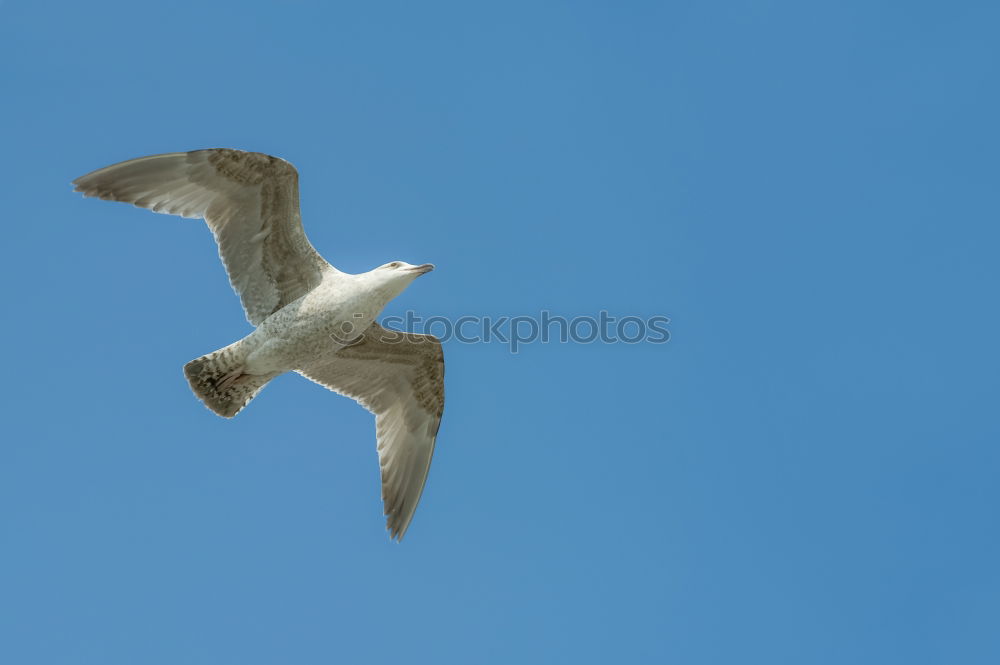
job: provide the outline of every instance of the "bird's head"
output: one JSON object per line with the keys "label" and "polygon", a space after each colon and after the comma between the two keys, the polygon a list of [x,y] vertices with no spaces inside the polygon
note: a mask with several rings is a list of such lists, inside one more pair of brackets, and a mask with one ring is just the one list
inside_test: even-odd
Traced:
{"label": "bird's head", "polygon": [[393,261],[372,270],[369,274],[378,285],[390,293],[390,297],[394,297],[400,293],[417,277],[435,269],[433,264],[414,265],[401,261]]}

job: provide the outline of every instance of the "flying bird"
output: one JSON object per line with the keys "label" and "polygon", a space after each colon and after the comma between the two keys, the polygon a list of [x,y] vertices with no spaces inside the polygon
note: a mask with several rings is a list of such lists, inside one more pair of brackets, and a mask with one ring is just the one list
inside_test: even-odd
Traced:
{"label": "flying bird", "polygon": [[417,277],[434,269],[432,264],[413,265],[395,260],[361,274],[343,273],[321,257],[308,240],[301,225],[297,171],[289,162],[265,154],[227,149],[211,149],[142,157],[104,167],[72,181],[76,191],[106,200],[124,202],[156,212],[204,219],[214,236],[231,283],[255,331],[232,344],[186,363],[183,370],[195,395],[211,410],[227,419],[235,416],[272,378],[291,370],[340,394],[352,398],[375,415],[383,501],[390,538],[401,540],[413,517],[427,477],[444,406],[444,363],[441,342],[436,337],[385,329],[375,321],[382,309]]}

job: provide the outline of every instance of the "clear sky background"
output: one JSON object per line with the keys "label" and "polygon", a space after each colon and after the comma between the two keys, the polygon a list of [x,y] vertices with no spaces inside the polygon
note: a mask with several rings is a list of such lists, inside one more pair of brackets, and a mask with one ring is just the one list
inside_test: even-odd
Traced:
{"label": "clear sky background", "polygon": [[[994,664],[1000,661],[1000,440],[997,342],[1000,8],[996,2],[256,2],[6,2],[0,4],[0,112],[3,118],[4,431],[0,454],[0,661],[20,665],[242,665],[356,663]],[[68,182],[92,169],[141,155],[219,146],[275,153],[299,167],[305,228],[316,247],[339,268],[356,273],[394,259],[438,264],[388,308],[431,316],[597,315],[670,316],[669,344],[532,344],[514,355],[502,344],[447,344],[447,407],[426,492],[404,543],[389,543],[382,518],[372,416],[296,375],[279,378],[232,422],[211,415],[189,392],[181,366],[250,332],[203,224],[79,197]]]}

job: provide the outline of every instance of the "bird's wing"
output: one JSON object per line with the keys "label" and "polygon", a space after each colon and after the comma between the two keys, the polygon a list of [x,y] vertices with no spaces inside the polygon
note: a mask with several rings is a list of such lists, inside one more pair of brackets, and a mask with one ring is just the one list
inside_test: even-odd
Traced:
{"label": "bird's wing", "polygon": [[386,329],[375,323],[362,336],[359,341],[312,365],[298,370],[302,375],[338,393],[352,398],[376,415],[376,434],[382,481],[382,496],[391,538],[401,540],[409,525],[417,506],[428,474],[444,404],[444,360],[441,342],[435,336],[404,333]]}
{"label": "bird's wing", "polygon": [[143,157],[115,164],[92,172],[73,181],[76,191],[106,200],[126,202],[158,212],[193,218],[204,218],[213,233],[233,287],[241,298],[248,320],[256,326],[272,313],[300,297],[320,283],[322,270],[328,265],[310,244],[303,231],[299,209],[298,175],[294,167],[286,161],[265,154],[226,149],[211,149]]}

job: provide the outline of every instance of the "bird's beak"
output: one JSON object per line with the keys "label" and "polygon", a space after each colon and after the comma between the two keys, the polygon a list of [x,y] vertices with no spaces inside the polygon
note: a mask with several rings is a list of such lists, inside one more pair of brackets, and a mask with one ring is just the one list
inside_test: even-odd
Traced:
{"label": "bird's beak", "polygon": [[431,271],[436,267],[432,264],[428,263],[411,268],[411,271],[415,272],[419,275],[421,275]]}

